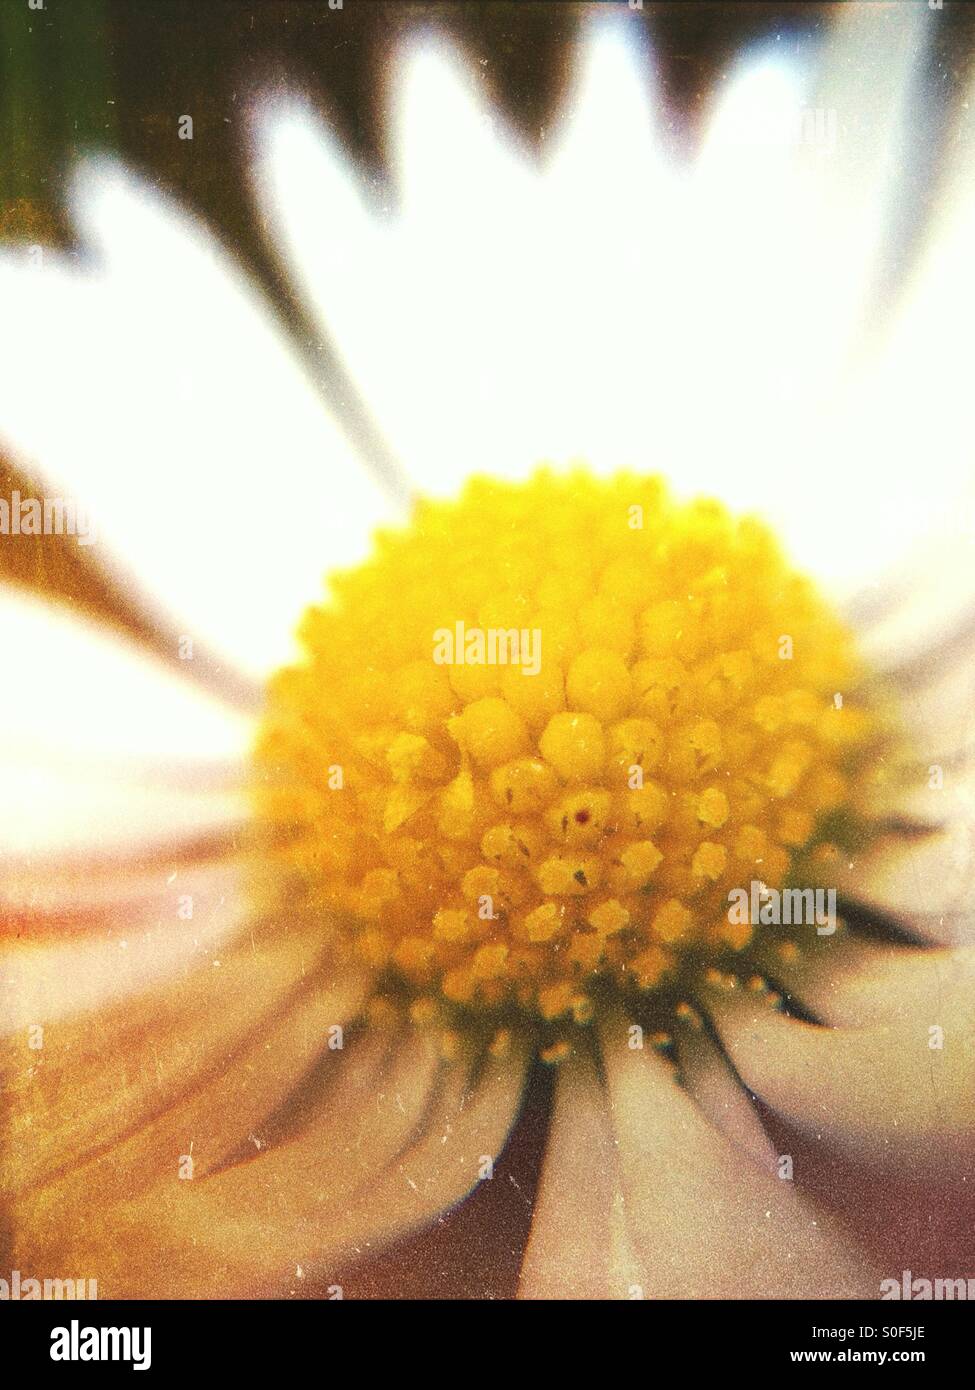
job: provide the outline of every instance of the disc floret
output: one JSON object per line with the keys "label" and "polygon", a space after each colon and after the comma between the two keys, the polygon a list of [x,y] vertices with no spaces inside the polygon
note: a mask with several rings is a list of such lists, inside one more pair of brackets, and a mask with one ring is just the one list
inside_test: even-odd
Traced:
{"label": "disc floret", "polygon": [[753,517],[734,518],[715,501],[675,502],[659,479],[620,475],[609,481],[541,471],[524,485],[474,479],[456,502],[419,502],[409,528],[380,533],[371,560],[332,578],[327,601],[308,610],[300,629],[305,659],[274,678],[257,751],[259,819],[272,828],[290,878],[349,955],[373,972],[378,996],[401,997],[416,1021],[510,1012],[547,1023],[586,1024],[606,993],[642,996],[673,984],[690,961],[713,972],[748,954],[756,926],[729,920],[729,892],[753,881],[778,889],[798,867],[829,858],[821,826],[855,801],[854,774],[874,733],[872,715],[853,698],[858,671],[849,635],[808,581],[790,569],[771,533]]}

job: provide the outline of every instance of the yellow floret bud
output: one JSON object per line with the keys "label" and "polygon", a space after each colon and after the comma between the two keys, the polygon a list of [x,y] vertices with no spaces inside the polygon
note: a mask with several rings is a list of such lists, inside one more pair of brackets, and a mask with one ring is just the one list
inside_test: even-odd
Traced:
{"label": "yellow floret bud", "polygon": [[539,747],[543,757],[565,780],[588,781],[602,773],[605,757],[605,739],[602,726],[595,716],[586,712],[562,712],[552,717],[541,736]]}

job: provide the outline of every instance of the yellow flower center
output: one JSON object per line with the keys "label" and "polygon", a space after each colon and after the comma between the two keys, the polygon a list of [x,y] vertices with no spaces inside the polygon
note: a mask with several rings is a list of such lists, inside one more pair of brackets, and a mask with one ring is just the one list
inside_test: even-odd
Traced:
{"label": "yellow flower center", "polygon": [[257,752],[257,806],[290,872],[286,890],[320,912],[342,949],[374,972],[377,996],[408,1010],[417,1022],[474,1014],[530,1016],[547,1024],[584,1024],[607,993],[637,996],[673,986],[687,967],[722,969],[746,957],[757,925],[728,910],[734,890],[779,889],[801,870],[810,886],[832,853],[827,828],[852,808],[853,773],[875,736],[876,720],[854,693],[859,675],[849,635],[807,580],[790,570],[769,530],[752,518],[735,519],[714,501],[674,502],[659,479],[622,475],[608,481],[540,472],[524,485],[474,479],[456,502],[418,504],[409,528],[381,533],[369,563],[331,579],[329,601],[308,611],[300,628],[305,660],[273,678]]}

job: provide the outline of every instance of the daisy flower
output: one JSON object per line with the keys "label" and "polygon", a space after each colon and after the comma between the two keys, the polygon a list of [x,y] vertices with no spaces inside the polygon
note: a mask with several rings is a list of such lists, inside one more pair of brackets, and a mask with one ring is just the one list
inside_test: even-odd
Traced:
{"label": "daisy flower", "polygon": [[321,121],[296,97],[265,99],[254,116],[253,178],[268,242],[389,443],[397,469],[376,468],[336,377],[320,390],[233,258],[193,218],[130,172],[100,158],[77,171],[73,205],[81,257],[8,247],[0,265],[0,433],[14,460],[36,463],[46,496],[74,497],[97,519],[97,544],[78,554],[113,596],[97,610],[9,586],[0,591],[4,667],[0,893],[6,1133],[1,1172],[15,1266],[28,1275],[97,1279],[100,1296],[339,1295],[342,1271],[429,1227],[492,1180],[532,1078],[546,1075],[553,1093],[518,1285],[523,1297],[876,1297],[895,1257],[951,1258],[936,1206],[966,1198],[973,1170],[970,458],[963,334],[972,319],[972,105],[953,113],[936,179],[916,161],[930,17],[924,7],[845,6],[826,35],[776,37],[725,74],[693,152],[681,147],[646,52],[625,15],[583,31],[560,117],[538,158],[520,146],[442,35],[420,32],[393,57],[388,96],[392,188],[367,183]]}

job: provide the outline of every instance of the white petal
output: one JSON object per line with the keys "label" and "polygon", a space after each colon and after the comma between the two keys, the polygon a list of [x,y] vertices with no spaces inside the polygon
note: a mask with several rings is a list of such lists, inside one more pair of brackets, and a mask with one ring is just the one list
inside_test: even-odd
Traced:
{"label": "white petal", "polygon": [[682,1083],[713,1126],[757,1165],[769,1171],[775,1171],[776,1151],[762,1124],[752,1100],[710,1037],[701,1029],[689,1026],[676,1029],[676,1058]]}
{"label": "white petal", "polygon": [[969,866],[975,875],[975,861],[964,849],[966,839],[970,840],[975,822],[975,768],[973,764],[974,745],[971,741],[967,747],[948,755],[934,754],[937,761],[904,764],[903,768],[893,767],[889,787],[879,786],[871,803],[882,817],[884,813],[907,822],[912,828],[908,837],[924,848],[925,836],[917,827],[925,827],[936,832],[931,843],[957,846],[954,852],[959,867]]}
{"label": "white petal", "polygon": [[[723,495],[766,514],[786,539],[798,563],[831,582],[838,593],[871,574],[914,536],[918,513],[877,488],[876,444],[853,434],[847,417],[869,387],[871,363],[864,360],[877,286],[902,207],[892,204],[904,129],[910,129],[912,84],[919,72],[926,15],[921,7],[901,7],[882,16],[857,5],[838,15],[826,44],[786,55],[784,42],[755,50],[743,58],[712,116],[694,176],[701,227],[707,225],[714,250],[705,257],[700,293],[713,329],[690,325],[701,345],[681,403],[690,419],[689,394],[708,382],[708,408],[685,434],[681,455],[697,455],[725,468]],[[911,396],[917,419],[925,417],[919,399]]]}
{"label": "white petal", "polygon": [[[865,545],[865,557],[886,548],[885,562],[900,550],[908,552],[909,570],[899,576],[905,600],[869,639],[870,656],[894,667],[937,657],[938,644],[972,614],[973,495],[968,440],[971,430],[970,390],[962,350],[975,307],[975,279],[971,272],[970,248],[975,230],[975,197],[971,172],[975,166],[975,92],[971,85],[947,135],[944,170],[934,193],[921,248],[895,309],[875,336],[859,385],[855,381],[835,425],[853,456],[881,460],[882,480],[864,514],[869,518],[854,548]],[[912,534],[931,537],[925,549],[905,544]],[[924,130],[925,111],[916,104],[915,125]]]}
{"label": "white petal", "polygon": [[347,363],[364,396],[419,491],[453,493],[467,474],[486,469],[502,475],[527,468],[545,447],[532,419],[539,371],[524,376],[523,364],[543,360],[533,349],[540,332],[530,302],[516,318],[512,311],[521,289],[529,290],[536,272],[534,215],[535,181],[447,42],[427,36],[413,40],[396,55],[391,86],[392,161],[399,177],[395,195],[366,189],[331,135],[299,106],[271,104],[257,115],[259,193],[273,225],[273,240]]}
{"label": "white petal", "polygon": [[628,1247],[618,1156],[603,1084],[590,1057],[582,1053],[559,1066],[554,1107],[519,1285],[520,1299],[626,1299],[641,1279]]}
{"label": "white petal", "polygon": [[33,760],[29,763],[8,761],[4,768],[0,812],[0,845],[6,860],[3,872],[22,869],[32,862],[39,874],[43,857],[100,858],[167,843],[173,847],[240,827],[246,814],[246,802],[234,794],[190,793],[178,789],[152,788],[139,779],[107,781],[93,769],[82,772],[40,766]]}
{"label": "white petal", "polygon": [[[785,54],[756,48],[738,64],[709,122],[698,159],[683,169],[665,127],[673,122],[654,85],[652,61],[633,24],[594,22],[585,29],[573,82],[542,170],[535,172],[445,40],[427,36],[396,56],[389,117],[398,190],[365,191],[331,138],[295,107],[268,111],[261,125],[262,193],[278,241],[416,483],[425,491],[452,491],[466,472],[521,476],[536,460],[585,456],[599,469],[629,465],[666,470],[684,491],[704,489],[771,517],[803,565],[830,579],[838,595],[914,539],[919,520],[941,517],[959,479],[950,466],[907,508],[895,489],[878,498],[870,428],[897,372],[866,334],[907,193],[896,182],[918,111],[914,93],[930,18],[914,5],[880,17],[843,14],[828,45]],[[928,420],[921,392],[898,390],[897,409],[911,418],[886,434],[913,438]]]}
{"label": "white petal", "polygon": [[947,944],[965,945],[975,943],[975,915],[972,904],[972,885],[975,880],[975,829],[971,822],[955,821],[941,829],[919,837],[894,835],[881,838],[872,847],[844,861],[838,868],[835,886],[866,913],[889,914],[922,938]]}
{"label": "white petal", "polygon": [[6,657],[0,696],[0,757],[14,750],[56,752],[81,765],[107,761],[115,769],[123,765],[177,764],[204,768],[239,763],[245,755],[254,725],[221,701],[201,692],[191,679],[193,662],[186,661],[187,680],[181,680],[170,668],[90,621],[79,619],[63,606],[0,588],[0,645]]}
{"label": "white petal", "polygon": [[389,114],[396,197],[365,190],[330,135],[296,107],[269,108],[258,123],[261,191],[281,247],[415,483],[425,492],[451,493],[470,472],[520,478],[541,460],[585,456],[598,468],[647,462],[645,389],[656,355],[667,356],[669,321],[646,316],[644,281],[677,299],[668,251],[687,229],[669,217],[678,182],[650,125],[655,101],[646,52],[631,25],[593,23],[579,52],[565,131],[555,133],[547,171],[540,171],[495,114],[462,59],[442,37],[425,36],[404,46],[394,59]]}
{"label": "white petal", "polygon": [[[70,960],[66,949],[41,942],[20,945],[10,960],[14,989],[7,989],[20,1016],[10,1018],[11,1118],[18,1136],[30,1132],[29,1153],[12,1146],[8,1157],[16,1187],[34,1187],[61,1171],[80,1167],[91,1158],[153,1124],[165,1126],[167,1113],[197,1114],[197,1159],[212,1167],[248,1132],[240,1101],[261,1089],[264,1099],[261,1121],[298,1085],[303,1070],[322,1049],[321,1018],[342,1025],[361,1003],[362,984],[330,961],[319,924],[293,920],[270,931],[251,914],[245,930],[238,930],[250,904],[241,886],[225,874],[183,878],[194,894],[192,922],[177,920],[174,900],[154,924],[146,902],[140,921],[133,912],[130,940],[89,938]],[[30,1030],[40,1027],[44,1035],[32,1043]],[[234,1086],[227,1104],[216,1102]]]}
{"label": "white petal", "polygon": [[184,631],[257,678],[288,658],[292,633],[305,606],[318,597],[323,572],[362,558],[372,529],[390,510],[328,415],[257,294],[211,236],[154,190],[105,161],[82,166],[74,201],[87,259],[81,268],[49,251],[41,268],[28,266],[25,256],[9,250],[0,261],[0,303],[5,329],[0,346],[0,425],[6,445],[42,470],[48,488],[91,509],[98,546],[112,554]]}
{"label": "white petal", "polygon": [[0,646],[7,656],[0,698],[0,841],[6,856],[107,849],[199,833],[238,823],[245,809],[234,788],[239,783],[252,730],[250,722],[159,662],[46,601],[0,590]]}
{"label": "white petal", "polygon": [[864,1028],[825,1028],[803,1023],[771,1010],[760,996],[709,994],[706,1001],[737,1070],[766,1103],[794,1124],[863,1160],[901,1172],[938,1175],[946,1183],[970,1182],[975,1174],[975,1029],[970,1008],[975,981],[975,954],[933,953],[889,996],[887,1013]]}
{"label": "white petal", "polygon": [[[105,894],[101,902],[85,902],[69,917],[31,902],[12,915],[6,902],[0,902],[0,1016],[4,1032],[39,1024],[45,1026],[133,997],[193,967],[217,965],[228,937],[246,921],[250,905],[237,865],[187,865],[176,869],[166,864],[153,873],[130,879],[116,874],[113,894]],[[16,940],[3,939],[13,929]]]}
{"label": "white petal", "polygon": [[507,1057],[484,1057],[469,1071],[456,1063],[447,1068],[435,1101],[416,1127],[409,1143],[377,1183],[360,1183],[358,1200],[330,1233],[330,1239],[351,1246],[355,1234],[369,1247],[381,1247],[395,1236],[422,1226],[466,1197],[484,1177],[484,1159],[498,1162],[517,1117],[524,1092],[528,1058],[526,1048],[516,1043]]}
{"label": "white petal", "polygon": [[[500,1153],[521,1092],[525,1058],[488,1062],[476,1078],[465,1065],[445,1066],[428,1038],[374,1033],[350,1041],[346,1049],[330,1053],[322,1033],[336,1018],[334,1005],[326,1000],[315,1018],[303,1019],[295,1008],[275,1020],[280,1026],[270,1067],[259,1037],[251,1037],[229,1067],[210,1077],[202,1093],[189,1092],[187,1124],[176,1127],[163,1117],[24,1202],[18,1215],[22,1247],[96,1271],[101,1293],[136,1296],[275,1296],[297,1261],[324,1282],[339,1263],[438,1214],[476,1185],[482,1156]],[[245,1142],[226,1165],[209,1168],[191,1183],[179,1182],[179,1157],[196,1133],[206,1147],[210,1130],[220,1130],[224,1144],[234,1127]],[[237,1112],[232,1092],[252,1072],[246,1103],[269,1098],[268,1080],[293,1092],[262,1126],[255,1115]],[[319,1053],[319,1067],[305,1072],[302,1061],[309,1048]],[[71,1212],[71,1222],[50,1223],[50,1212],[60,1206]],[[289,1060],[286,1023],[294,1022]]]}
{"label": "white petal", "polygon": [[637,26],[615,17],[594,19],[584,27],[543,170],[537,235],[530,244],[535,259],[527,301],[533,333],[526,356],[517,363],[518,380],[530,379],[543,431],[539,441],[545,455],[560,460],[583,457],[599,472],[631,467],[671,472],[682,490],[696,481],[678,474],[664,444],[667,391],[672,389],[683,342],[678,336],[687,312],[687,270],[694,252],[688,248],[686,172],[680,168],[669,129],[676,116],[665,107],[651,50]]}
{"label": "white petal", "polygon": [[[11,1046],[5,1060],[12,1078],[11,1115],[22,1141],[7,1149],[3,1186],[18,1193],[14,1218],[19,1249],[85,1264],[89,1277],[98,1277],[100,1294],[164,1290],[171,1296],[211,1296],[228,1290],[227,1262],[238,1255],[255,1283],[279,1260],[258,1236],[246,1256],[237,1223],[273,1224],[274,1199],[262,1184],[232,1207],[221,1239],[206,1218],[207,1197],[191,1195],[221,1163],[240,1148],[268,1168],[261,1140],[316,1067],[321,1066],[319,1088],[346,1105],[357,1093],[341,1087],[349,1071],[344,1052],[327,1048],[328,1029],[346,1022],[362,998],[353,981],[323,967],[323,947],[302,931],[284,931],[231,949],[225,972],[198,965],[180,982],[114,1013],[88,1016],[79,1027],[49,1026],[40,1056]],[[312,1209],[321,1200],[321,1138],[316,1163],[303,1184]],[[380,1145],[367,1146],[358,1166],[381,1160]],[[372,1116],[367,1103],[359,1107],[360,1130],[366,1131]],[[282,1238],[300,1239],[300,1233],[279,1221]],[[409,1126],[409,1105],[389,1120]],[[253,1170],[239,1154],[238,1165],[252,1183]],[[375,1082],[375,1065],[367,1067],[365,1081]],[[279,1195],[289,1201],[287,1180]]]}
{"label": "white petal", "polygon": [[773,967],[774,979],[821,1021],[833,1027],[860,1028],[884,1024],[912,1007],[919,1008],[922,997],[928,996],[927,1010],[937,1013],[936,998],[946,980],[953,985],[971,975],[972,948],[914,950],[845,934],[819,942],[814,950],[803,950],[791,961],[776,960]]}
{"label": "white petal", "polygon": [[608,1028],[603,1044],[613,1128],[617,1138],[628,1225],[643,1274],[645,1296],[669,1298],[784,1298],[875,1297],[880,1284],[865,1261],[854,1253],[840,1227],[788,1182],[753,1164],[709,1123],[689,1095],[678,1086],[669,1067],[649,1050],[629,1050],[625,1029]]}
{"label": "white petal", "polygon": [[[909,692],[935,684],[946,666],[950,677],[957,680],[970,672],[965,658],[972,645],[972,631],[975,620],[975,530],[970,519],[975,513],[975,493],[967,485],[952,488],[952,513],[923,529],[924,542],[881,574],[869,589],[860,593],[859,602],[866,600],[867,617],[863,621],[855,609],[851,615],[860,635],[860,650],[870,666],[896,681],[895,689]],[[906,510],[913,509],[914,498],[898,493],[899,505]],[[873,598],[879,609],[871,620],[869,600]],[[921,487],[925,502],[930,494]]]}
{"label": "white petal", "polygon": [[[898,715],[907,731],[905,752],[912,755],[921,766],[924,782],[931,782],[931,766],[958,768],[975,749],[975,662],[970,653],[972,643],[970,630],[962,651],[957,641],[940,653],[936,646],[930,652],[931,660],[922,666],[905,666],[892,690],[898,700]],[[975,806],[967,802],[968,819],[975,820]],[[941,779],[956,787],[959,780],[956,776]],[[975,625],[974,608],[969,617],[969,629]],[[949,810],[950,802],[938,814],[943,817]]]}

